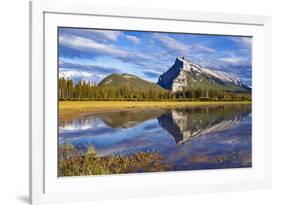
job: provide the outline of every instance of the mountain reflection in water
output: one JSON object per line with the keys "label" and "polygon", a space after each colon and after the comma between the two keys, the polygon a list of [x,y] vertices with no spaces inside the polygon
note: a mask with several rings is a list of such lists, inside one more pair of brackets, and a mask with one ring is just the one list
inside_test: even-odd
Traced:
{"label": "mountain reflection in water", "polygon": [[61,123],[59,129],[59,144],[72,144],[83,153],[89,144],[94,144],[99,156],[123,155],[127,155],[141,151],[154,151],[160,153],[169,164],[171,164],[173,170],[205,169],[212,168],[251,167],[251,105],[227,105],[223,106],[197,107],[170,109],[163,109],[135,110],[103,113],[85,116]]}
{"label": "mountain reflection in water", "polygon": [[171,134],[174,138],[176,143],[183,143],[191,138],[200,136],[204,134],[226,130],[233,126],[238,124],[243,117],[248,115],[251,111],[246,108],[240,107],[239,109],[227,108],[222,106],[210,108],[209,107],[201,108],[196,108],[176,109],[166,113],[162,115],[158,118],[159,124]]}

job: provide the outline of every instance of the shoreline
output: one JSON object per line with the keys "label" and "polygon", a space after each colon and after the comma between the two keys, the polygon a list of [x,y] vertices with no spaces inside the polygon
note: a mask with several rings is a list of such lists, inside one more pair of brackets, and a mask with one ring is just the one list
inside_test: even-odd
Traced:
{"label": "shoreline", "polygon": [[76,117],[82,116],[86,114],[95,114],[105,112],[114,112],[123,111],[140,110],[163,109],[167,109],[185,107],[197,107],[199,106],[204,107],[208,106],[229,105],[249,105],[253,103],[250,101],[59,101],[59,105],[58,109],[59,115],[59,122],[62,122],[66,120],[69,120]]}

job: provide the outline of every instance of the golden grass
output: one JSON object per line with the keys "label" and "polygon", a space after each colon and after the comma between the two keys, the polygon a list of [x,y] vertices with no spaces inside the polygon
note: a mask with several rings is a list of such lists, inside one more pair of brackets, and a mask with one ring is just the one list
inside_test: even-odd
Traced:
{"label": "golden grass", "polygon": [[[159,154],[154,152],[139,152],[126,156],[113,156],[97,157],[95,149],[93,145],[89,145],[87,152],[83,155],[77,153],[72,145],[60,145],[59,148],[60,154],[64,154],[59,157],[58,166],[59,176],[77,176],[94,175],[117,174],[128,173],[145,172],[166,171],[170,171],[170,166],[162,161],[163,157]],[[67,149],[67,153],[65,153],[65,149]],[[74,154],[74,156],[71,155]]]}
{"label": "golden grass", "polygon": [[80,114],[89,113],[105,112],[125,110],[132,109],[132,108],[139,109],[172,108],[181,107],[204,106],[220,105],[237,104],[249,104],[252,102],[246,101],[210,101],[206,102],[194,101],[59,101],[59,109],[60,121],[74,117]]}
{"label": "golden grass", "polygon": [[96,111],[113,109],[132,108],[164,108],[169,107],[190,106],[198,106],[215,105],[236,104],[248,104],[252,102],[242,101],[213,101],[209,102],[191,101],[186,102],[180,101],[62,101],[59,103],[59,107],[60,111],[76,110],[79,111]]}

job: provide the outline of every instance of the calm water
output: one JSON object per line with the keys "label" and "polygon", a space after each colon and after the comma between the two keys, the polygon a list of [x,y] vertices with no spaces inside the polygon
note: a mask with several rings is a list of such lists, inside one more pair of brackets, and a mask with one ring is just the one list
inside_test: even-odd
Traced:
{"label": "calm water", "polygon": [[94,144],[99,156],[122,155],[127,155],[142,151],[154,151],[159,153],[164,157],[164,161],[170,164],[173,170],[182,170],[203,169],[224,168],[251,167],[251,124],[252,118],[250,105],[229,105],[227,106],[197,107],[193,108],[167,109],[134,110],[130,111],[103,113],[84,116],[62,123],[59,127],[59,144],[73,144],[81,153],[85,152],[89,144]]}

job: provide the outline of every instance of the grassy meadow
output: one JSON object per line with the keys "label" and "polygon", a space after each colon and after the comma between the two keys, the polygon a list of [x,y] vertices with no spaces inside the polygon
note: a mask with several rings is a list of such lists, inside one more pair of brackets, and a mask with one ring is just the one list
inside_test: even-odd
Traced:
{"label": "grassy meadow", "polygon": [[173,108],[181,107],[204,106],[220,105],[237,104],[250,104],[250,101],[59,101],[59,112],[60,122],[80,115],[81,114],[92,113],[105,112],[116,111],[120,111],[132,109],[142,109]]}

